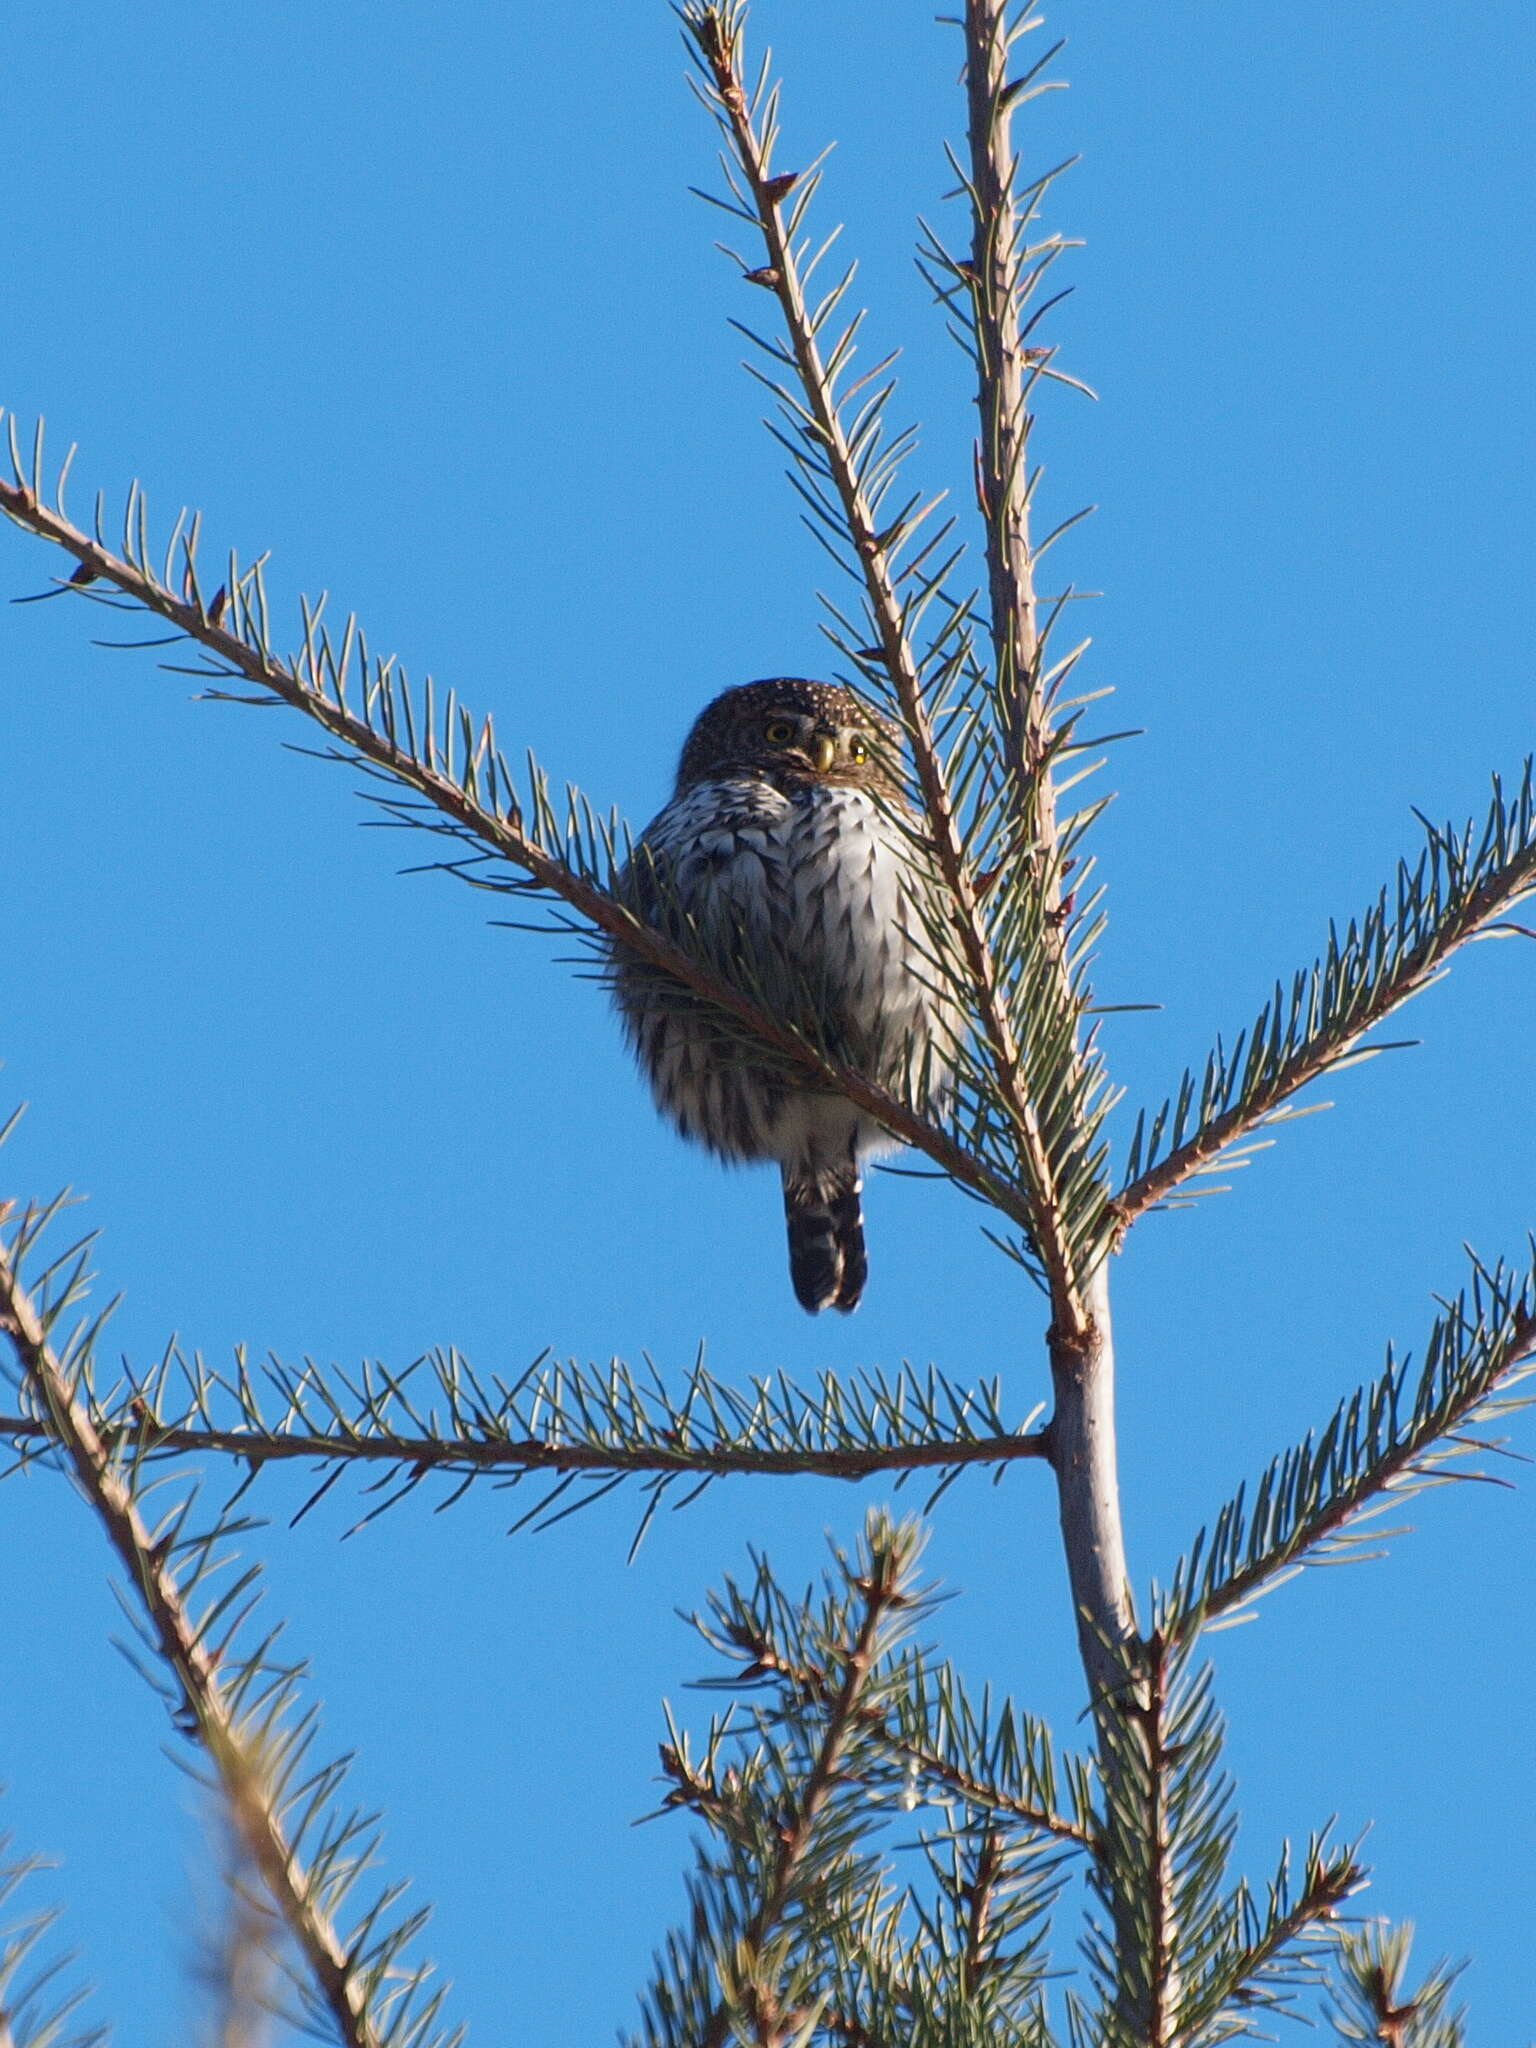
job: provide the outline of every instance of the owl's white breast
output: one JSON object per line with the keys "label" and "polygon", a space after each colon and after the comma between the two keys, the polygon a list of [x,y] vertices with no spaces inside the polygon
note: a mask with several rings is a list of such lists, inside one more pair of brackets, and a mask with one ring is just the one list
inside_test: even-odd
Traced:
{"label": "owl's white breast", "polygon": [[827,995],[848,1023],[863,1032],[906,1027],[922,1004],[922,980],[913,978],[918,936],[911,883],[912,853],[899,828],[868,791],[850,786],[813,785],[789,795],[759,778],[737,776],[697,783],[684,792],[646,829],[645,841],[667,862],[680,900],[704,929],[759,937]]}
{"label": "owl's white breast", "polygon": [[[893,817],[863,789],[825,783],[787,793],[762,778],[739,774],[691,784],[647,828],[641,839],[656,880],[731,974],[745,969],[757,995],[782,1016],[808,1021],[815,1035],[887,1088],[933,1101],[944,1090],[956,1036],[954,1013],[935,992],[925,906],[931,902],[922,859]],[[776,1157],[797,1171],[887,1148],[892,1142],[876,1121],[822,1088],[794,1086],[780,1069],[744,1058],[741,1044],[706,1014],[658,992],[655,977],[620,962],[614,991],[660,1104],[682,1129],[729,1158]]]}
{"label": "owl's white breast", "polygon": [[787,850],[793,882],[793,916],[790,943],[802,959],[822,966],[851,1018],[869,1028],[910,1015],[922,989],[911,982],[914,910],[910,889],[911,853],[896,825],[865,790],[832,786],[816,786],[796,805],[788,827]]}

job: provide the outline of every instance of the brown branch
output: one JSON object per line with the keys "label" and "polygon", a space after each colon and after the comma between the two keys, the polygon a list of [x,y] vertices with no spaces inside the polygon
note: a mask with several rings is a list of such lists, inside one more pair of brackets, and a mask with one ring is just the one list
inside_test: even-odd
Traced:
{"label": "brown branch", "polygon": [[225,667],[311,719],[365,762],[415,791],[460,830],[569,906],[605,937],[628,948],[740,1022],[754,1037],[854,1103],[1026,1230],[1031,1228],[1035,1207],[1026,1193],[1000,1177],[945,1132],[859,1072],[807,1043],[791,1027],[576,871],[526,829],[515,803],[499,814],[489,811],[433,761],[430,719],[425,759],[345,703],[339,681],[332,696],[322,689],[320,664],[312,646],[306,649],[307,675],[239,636],[222,622],[230,603],[223,591],[205,604],[199,592],[180,598],[145,567],[117,555],[42,502],[37,486],[19,475],[9,482],[0,476],[0,509],[21,526],[69,552],[90,574],[77,580],[110,584],[214,654]]}
{"label": "brown branch", "polygon": [[133,1490],[115,1471],[113,1457],[47,1340],[44,1323],[15,1270],[8,1248],[0,1243],[0,1330],[10,1339],[23,1372],[50,1418],[49,1431],[67,1458],[75,1480],[103,1526],[182,1700],[175,1718],[195,1729],[218,1775],[230,1819],[282,1917],[346,2048],[381,2048],[382,2038],[369,2020],[348,1947],[314,1897],[311,1876],[299,1860],[274,1809],[259,1758],[243,1740],[219,1682],[216,1656],[187,1612],[165,1554],[141,1519]]}
{"label": "brown branch", "polygon": [[[1495,1370],[1479,1375],[1448,1412],[1439,1408],[1427,1409],[1417,1430],[1411,1430],[1386,1456],[1370,1465],[1312,1516],[1298,1523],[1285,1542],[1222,1582],[1204,1603],[1198,1602],[1171,1624],[1174,1639],[1187,1641],[1214,1617],[1240,1607],[1289,1563],[1328,1540],[1364,1510],[1368,1502],[1402,1479],[1420,1477],[1430,1447],[1488,1399],[1500,1381],[1536,1358],[1536,1310],[1516,1314]],[[1482,1447],[1474,1443],[1457,1443],[1441,1458],[1466,1454]]]}
{"label": "brown branch", "polygon": [[1053,1161],[1025,1081],[1022,1058],[995,966],[962,833],[952,804],[893,572],[892,557],[902,538],[880,534],[863,490],[806,303],[798,263],[780,211],[789,189],[772,172],[739,75],[739,39],[728,33],[718,9],[706,8],[689,23],[709,69],[724,124],[752,196],[767,255],[765,267],[749,276],[774,290],[818,441],[836,488],[880,640],[881,659],[894,687],[911,743],[914,766],[936,865],[945,888],[1000,1099],[1014,1128],[1030,1188],[1029,1214],[1022,1220],[1042,1262],[1058,1324],[1075,1332],[1085,1328],[1087,1317],[1076,1253],[1062,1225]]}
{"label": "brown branch", "polygon": [[1174,1868],[1169,1832],[1168,1786],[1176,1761],[1165,1740],[1168,1699],[1168,1645],[1156,1634],[1145,1644],[1145,1699],[1129,1705],[1128,1717],[1139,1725],[1145,1747],[1147,1776],[1145,1825],[1148,1844],[1148,1897],[1145,1903],[1145,1980],[1148,2002],[1146,2011],[1135,2016],[1146,2028],[1147,2048],[1173,2048],[1180,1993],[1174,1929]]}
{"label": "brown branch", "polygon": [[1371,1030],[1438,979],[1449,959],[1501,913],[1536,890],[1536,846],[1532,846],[1495,871],[1429,944],[1414,950],[1397,973],[1385,979],[1366,1011],[1303,1042],[1251,1099],[1220,1114],[1118,1192],[1113,1204],[1121,1233],[1185,1181],[1211,1166],[1222,1153],[1263,1124],[1283,1103],[1345,1060]]}
{"label": "brown branch", "polygon": [[[831,1450],[778,1451],[728,1447],[691,1450],[657,1444],[636,1448],[479,1438],[306,1433],[261,1433],[248,1430],[163,1426],[148,1418],[118,1425],[98,1425],[98,1439],[109,1454],[128,1444],[150,1455],[163,1451],[224,1454],[255,1464],[300,1459],[387,1463],[449,1474],[547,1470],[556,1472],[811,1475],[855,1481],[883,1472],[993,1464],[1046,1457],[1044,1433]],[[52,1424],[28,1417],[0,1414],[0,1438],[21,1442],[58,1441]]]}
{"label": "brown branch", "polygon": [[1342,1906],[1367,1883],[1367,1872],[1347,1851],[1330,1862],[1320,1865],[1292,1907],[1267,1927],[1258,1942],[1242,1954],[1240,1969],[1228,1991],[1222,1995],[1222,2004],[1250,2005],[1258,2001],[1245,1987],[1272,1964],[1280,1960],[1286,1948],[1306,1934],[1319,1922],[1334,1919]]}
{"label": "brown branch", "polygon": [[[956,1792],[965,1802],[982,1810],[1003,1815],[1041,1833],[1096,1852],[1095,1838],[1089,1829],[1050,1808],[1013,1796],[965,1771],[937,1751],[894,1732],[888,1716],[878,1708],[864,1706],[856,1712],[860,1724],[886,1750]],[[826,1703],[834,1692],[828,1674],[787,1660],[768,1639],[743,1640],[740,1646],[751,1654],[754,1671],[781,1677],[804,1697]]]}
{"label": "brown branch", "polygon": [[989,1925],[994,1891],[1004,1872],[1005,1857],[1002,1843],[995,1829],[986,1827],[977,1854],[977,1866],[972,1882],[967,1888],[967,1917],[963,1949],[958,1964],[958,1981],[962,1999],[971,2000],[988,1968]]}
{"label": "brown branch", "polygon": [[[749,1997],[762,2048],[775,2048],[789,2036],[790,2028],[776,2025],[780,2018],[771,1989],[761,1984],[741,1981],[757,1970],[765,1939],[786,1908],[797,1867],[809,1849],[817,1822],[837,1781],[840,1762],[859,1717],[860,1698],[870,1681],[880,1626],[887,1612],[902,1602],[899,1560],[893,1548],[871,1544],[869,1576],[853,1582],[864,1598],[864,1612],[829,1709],[826,1726],[801,1798],[783,1818],[778,1846],[766,1888],[741,1935],[734,1970],[738,1989]],[[700,2048],[724,2048],[731,2027],[730,1996],[715,2009]]]}

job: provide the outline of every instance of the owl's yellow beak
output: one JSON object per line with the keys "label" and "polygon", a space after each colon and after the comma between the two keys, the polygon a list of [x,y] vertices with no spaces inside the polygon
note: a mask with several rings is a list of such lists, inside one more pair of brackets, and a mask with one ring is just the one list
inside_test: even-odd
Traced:
{"label": "owl's yellow beak", "polygon": [[816,773],[825,774],[831,769],[836,754],[836,742],[834,737],[825,733],[816,733],[812,739],[810,748],[812,764]]}

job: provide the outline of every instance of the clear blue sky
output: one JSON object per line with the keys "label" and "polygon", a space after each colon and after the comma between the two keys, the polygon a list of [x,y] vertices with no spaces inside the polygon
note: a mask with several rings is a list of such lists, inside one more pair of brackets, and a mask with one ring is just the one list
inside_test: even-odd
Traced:
{"label": "clear blue sky", "polygon": [[[3,403],[80,443],[74,502],[140,475],[161,518],[200,503],[216,547],[270,548],[280,600],[327,586],[415,671],[429,668],[600,801],[648,817],[694,711],[727,683],[823,666],[815,596],[824,561],[801,531],[727,318],[763,315],[709,246],[720,221],[685,194],[713,162],[668,9],[288,3],[235,14],[173,1],[129,12],[13,9],[6,39]],[[1274,9],[1182,4],[1060,9],[1072,85],[1020,126],[1031,161],[1083,151],[1051,222],[1087,239],[1055,337],[1102,402],[1054,405],[1041,430],[1051,514],[1098,502],[1062,568],[1098,591],[1089,682],[1116,687],[1118,803],[1098,839],[1112,917],[1097,980],[1106,1001],[1163,1003],[1109,1036],[1128,1108],[1161,1092],[1374,891],[1415,836],[1409,807],[1461,817],[1531,748],[1533,17],[1523,6]],[[188,681],[87,644],[111,616],[60,603],[0,613],[0,837],[8,907],[0,953],[0,1086],[35,1105],[0,1174],[7,1190],[87,1190],[120,1348],[142,1361],[166,1341],[401,1362],[441,1342],[504,1374],[542,1349],[685,1366],[702,1336],[721,1374],[933,1360],[954,1376],[1001,1374],[1020,1414],[1043,1396],[1040,1304],[949,1190],[887,1177],[869,1195],[872,1284],[856,1319],[807,1321],[788,1294],[775,1187],[690,1153],[652,1115],[599,993],[445,882],[393,874],[421,850],[363,831],[346,775],[282,751],[295,723],[190,701]],[[415,1501],[349,1542],[345,1488],[290,1533],[298,1485],[258,1488],[273,1587],[364,1798],[387,1812],[390,1865],[439,1905],[431,1941],[481,2042],[610,2039],[681,1896],[682,1826],[629,1827],[650,1804],[661,1705],[700,1665],[674,1615],[759,1542],[794,1575],[865,1503],[834,1485],[734,1484],[660,1523],[626,1566],[635,1503],[620,1495],[544,1537],[503,1535],[522,1498],[480,1491],[440,1518]],[[1339,1078],[1336,1110],[1288,1129],[1227,1197],[1141,1225],[1117,1274],[1129,1536],[1143,1584],[1243,1477],[1428,1326],[1434,1293],[1461,1283],[1461,1242],[1517,1253],[1536,1218],[1536,947],[1479,946],[1408,1021],[1427,1043]],[[1379,1909],[1418,1920],[1426,1949],[1465,1954],[1479,2039],[1526,2038],[1536,1829],[1529,1727],[1536,1488],[1421,1500],[1389,1561],[1292,1583],[1216,1650],[1252,1870],[1332,1813],[1370,1833]],[[49,1880],[125,2045],[171,2039],[185,2015],[195,1827],[155,1701],[115,1653],[104,1542],[58,1481],[37,1474],[0,1488],[9,1640],[0,1721],[7,1824],[65,1867]],[[861,258],[872,345],[904,344],[902,404],[927,424],[914,482],[965,486],[970,419],[962,375],[909,261],[916,215],[937,213],[958,112],[955,36],[909,5],[765,0],[755,17],[785,68],[787,165],[837,137],[823,204]],[[1078,1687],[1045,1475],[956,1486],[938,1510],[930,1562],[963,1596],[943,1616],[956,1657],[1072,1730]],[[39,543],[0,533],[0,595],[37,590],[56,565]]]}

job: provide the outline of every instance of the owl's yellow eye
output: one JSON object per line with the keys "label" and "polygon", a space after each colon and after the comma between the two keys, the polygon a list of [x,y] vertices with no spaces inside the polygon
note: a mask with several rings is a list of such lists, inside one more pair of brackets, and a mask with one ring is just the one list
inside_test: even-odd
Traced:
{"label": "owl's yellow eye", "polygon": [[849,742],[849,758],[854,765],[862,765],[868,760],[868,749],[862,740],[855,739]]}
{"label": "owl's yellow eye", "polygon": [[786,745],[795,737],[796,727],[792,721],[780,718],[768,721],[764,729],[764,737],[768,744],[776,746]]}

